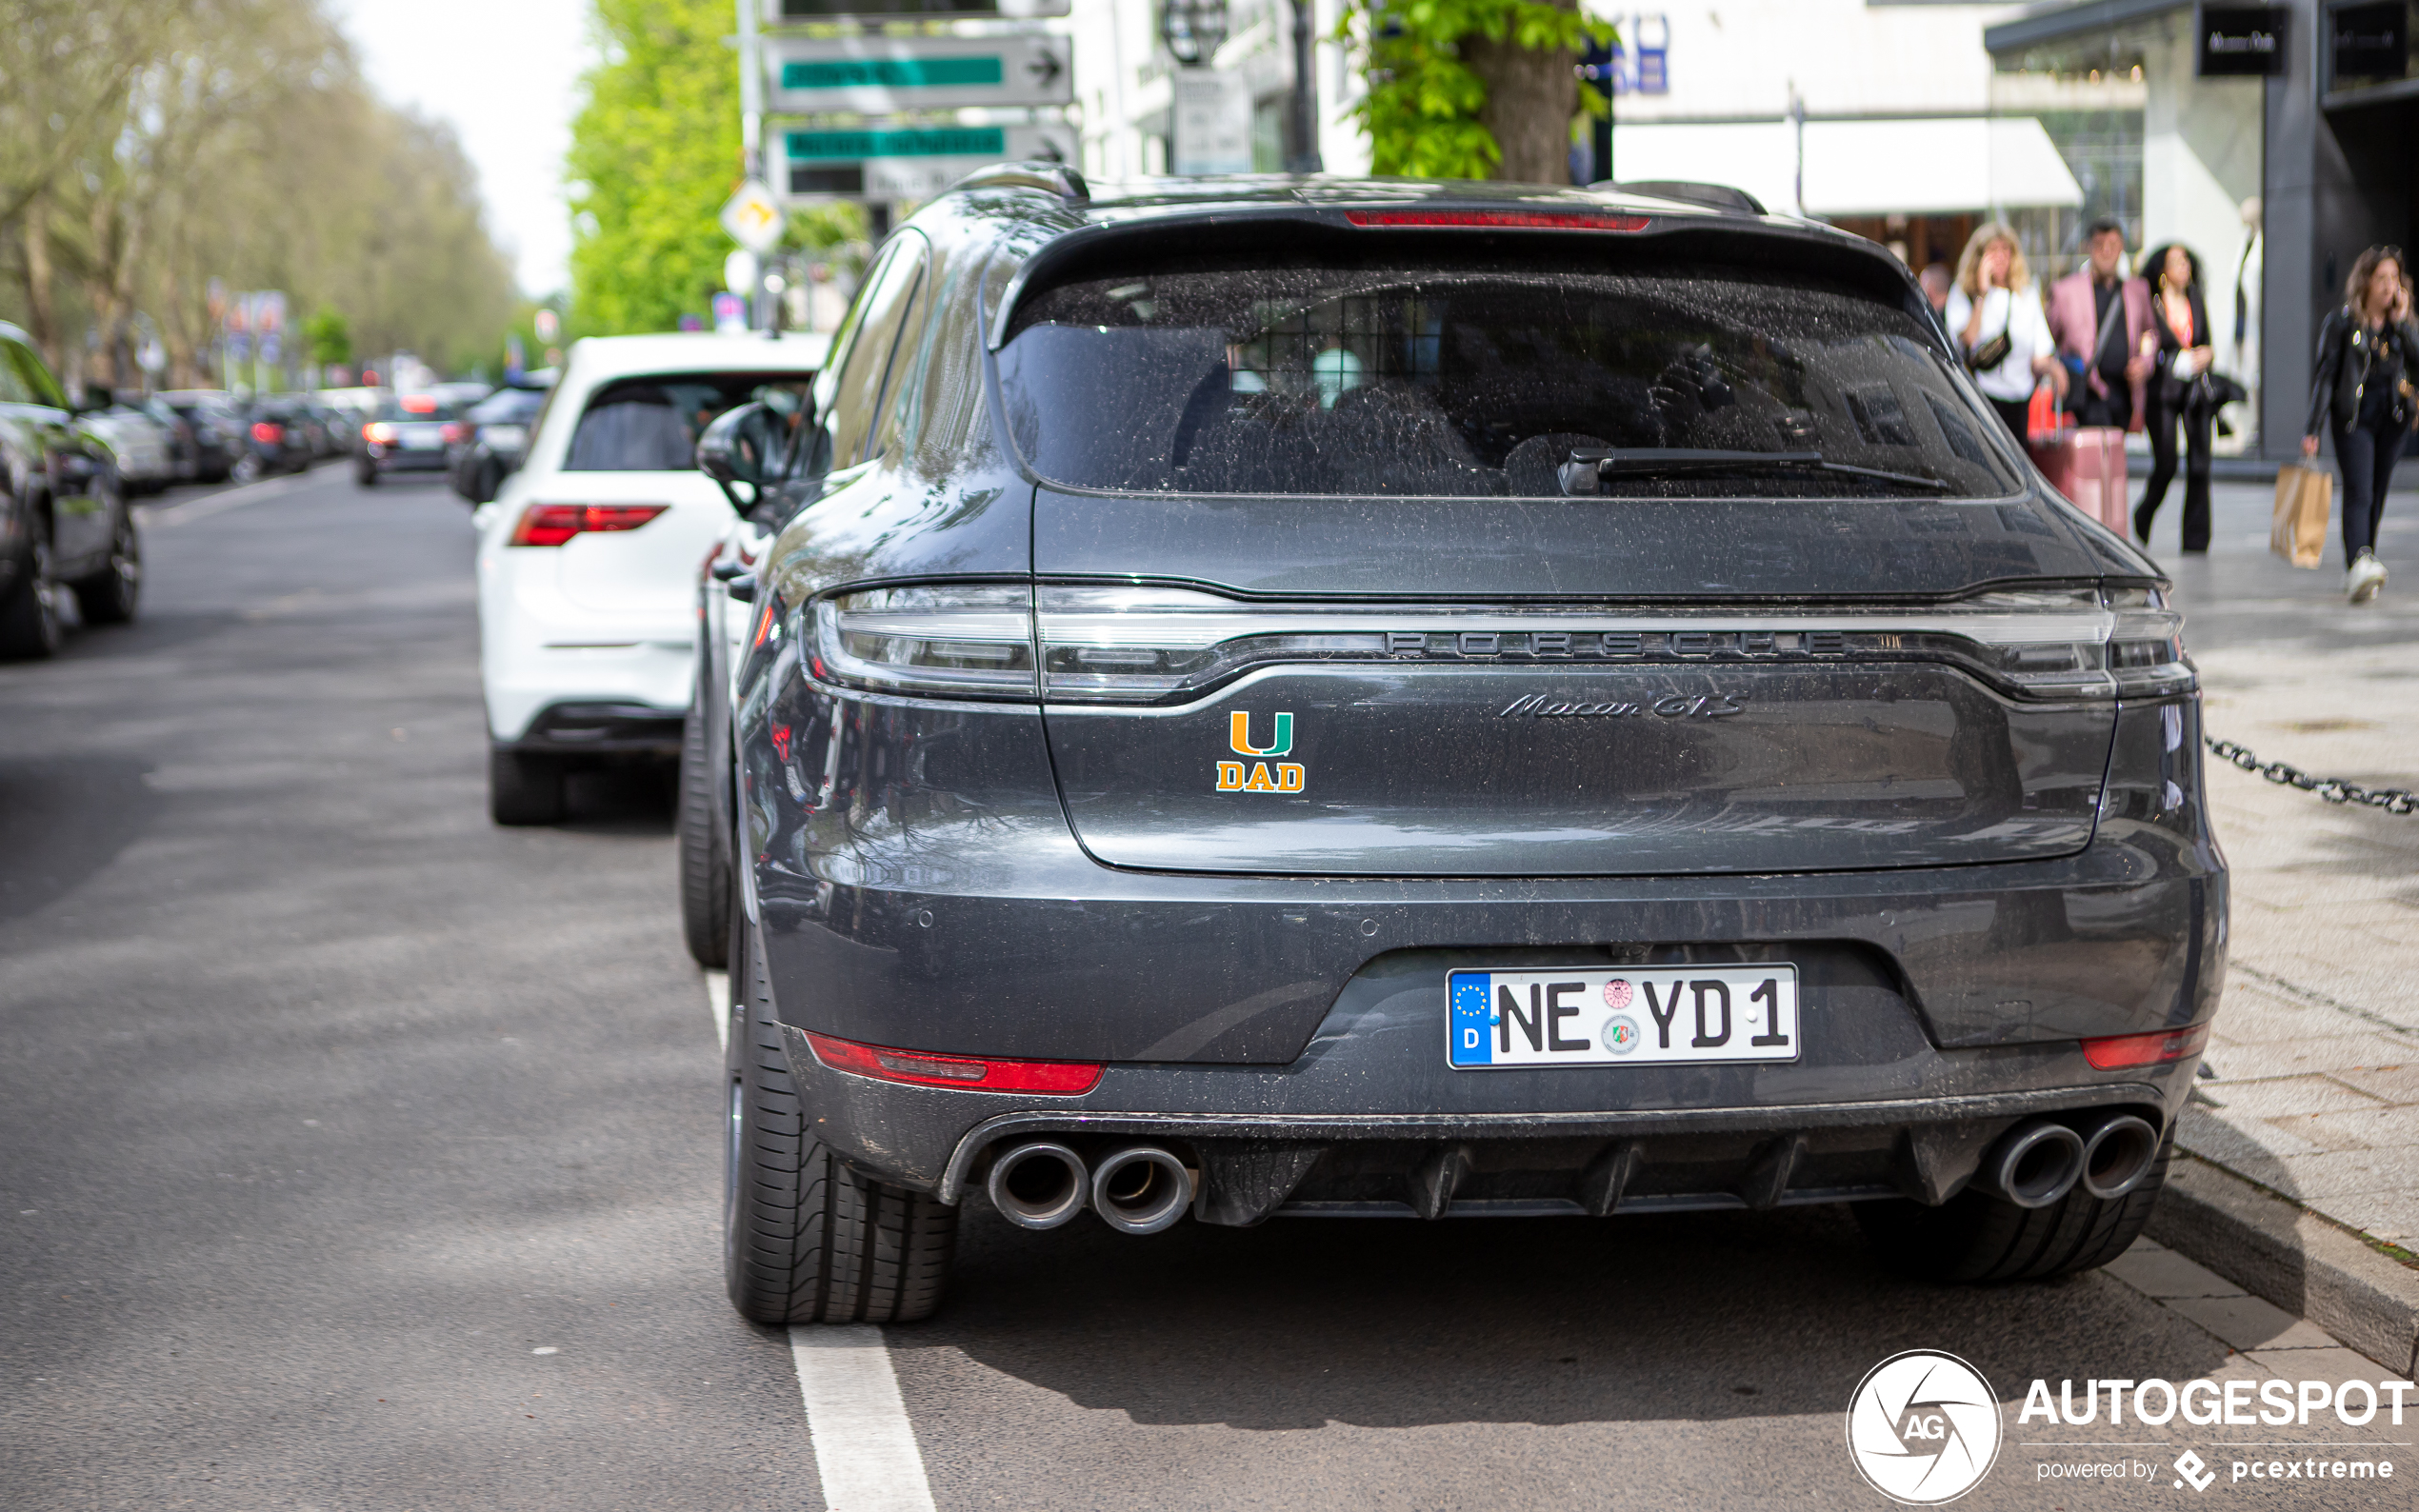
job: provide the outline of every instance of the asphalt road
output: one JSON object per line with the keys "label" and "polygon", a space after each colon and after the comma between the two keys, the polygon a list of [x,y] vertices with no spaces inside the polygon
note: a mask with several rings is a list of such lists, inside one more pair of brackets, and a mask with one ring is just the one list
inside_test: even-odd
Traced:
{"label": "asphalt road", "polygon": [[[700,978],[679,947],[668,793],[650,781],[583,783],[561,827],[501,831],[487,823],[467,509],[433,484],[358,492],[339,468],[303,482],[148,510],[149,598],[136,627],[75,633],[64,657],[0,676],[0,1502],[13,1508],[819,1508],[822,1488],[787,1337],[739,1322],[719,1295],[718,1049]],[[2031,1378],[2196,1378],[2229,1368],[2223,1343],[2110,1276],[1997,1290],[1912,1285],[1880,1274],[1842,1212],[1435,1224],[1295,1222],[1126,1239],[1088,1221],[1038,1236],[970,1211],[953,1303],[930,1323],[887,1330],[890,1356],[938,1507],[1880,1507],[1843,1449],[1843,1413],[1861,1376],[1902,1348],[1953,1350],[2016,1402]],[[2125,1452],[2049,1444],[2109,1434],[2014,1423],[2009,1448],[1966,1506],[2079,1507],[2166,1500],[2169,1482],[2041,1482],[2039,1463]],[[2224,1488],[2259,1505],[2408,1507],[2403,1484]],[[2209,1440],[2129,1426],[2119,1438],[2182,1445]]]}

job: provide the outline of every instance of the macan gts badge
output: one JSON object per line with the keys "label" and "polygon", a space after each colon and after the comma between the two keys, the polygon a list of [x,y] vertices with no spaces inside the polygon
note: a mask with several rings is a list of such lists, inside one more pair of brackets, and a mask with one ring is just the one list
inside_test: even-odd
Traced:
{"label": "macan gts badge", "polygon": [[1250,733],[1250,713],[1236,710],[1229,715],[1229,747],[1240,755],[1258,758],[1248,766],[1245,762],[1226,760],[1217,761],[1216,791],[1299,793],[1305,788],[1305,767],[1300,764],[1269,760],[1289,755],[1292,750],[1294,715],[1289,711],[1274,713],[1272,741],[1265,747],[1253,745]]}

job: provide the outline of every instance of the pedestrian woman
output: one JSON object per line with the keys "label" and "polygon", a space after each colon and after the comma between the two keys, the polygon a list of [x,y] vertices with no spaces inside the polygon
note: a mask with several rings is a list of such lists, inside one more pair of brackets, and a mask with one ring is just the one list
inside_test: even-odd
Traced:
{"label": "pedestrian woman", "polygon": [[2029,402],[2040,381],[2047,377],[2061,397],[2066,393],[2066,377],[2039,296],[2014,231],[2003,222],[1984,224],[1970,237],[1961,257],[1946,310],[1946,323],[1976,382],[2020,446],[2027,440]]}
{"label": "pedestrian woman", "polygon": [[2400,249],[2375,245],[2359,255],[2348,282],[2345,305],[2326,318],[2322,326],[2303,453],[2315,456],[2322,420],[2331,427],[2342,482],[2344,544],[2349,567],[2347,590],[2350,603],[2367,603],[2381,589],[2388,576],[2373,548],[2393,467],[2412,425],[2414,402],[2411,379],[2419,368],[2419,324],[2414,324],[2412,285]]}
{"label": "pedestrian woman", "polygon": [[2186,452],[2183,550],[2206,553],[2210,538],[2210,447],[2215,407],[2206,381],[2213,354],[2198,258],[2181,244],[2169,244],[2148,252],[2141,265],[2151,290],[2152,328],[2143,334],[2140,352],[2155,361],[2146,386],[2146,426],[2153,455],[2153,467],[2132,522],[2137,537],[2148,546],[2154,518],[2176,473],[2178,423],[2183,427]]}

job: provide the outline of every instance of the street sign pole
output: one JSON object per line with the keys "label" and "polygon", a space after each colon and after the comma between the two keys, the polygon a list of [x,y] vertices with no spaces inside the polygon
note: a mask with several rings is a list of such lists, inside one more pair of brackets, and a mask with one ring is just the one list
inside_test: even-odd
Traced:
{"label": "street sign pole", "polygon": [[[763,67],[758,24],[760,0],[736,0],[738,26],[744,172],[750,184],[760,184],[766,175],[762,137],[763,114]],[[770,310],[763,286],[760,262],[754,287],[745,292],[750,310],[750,324],[757,328],[771,328]]]}

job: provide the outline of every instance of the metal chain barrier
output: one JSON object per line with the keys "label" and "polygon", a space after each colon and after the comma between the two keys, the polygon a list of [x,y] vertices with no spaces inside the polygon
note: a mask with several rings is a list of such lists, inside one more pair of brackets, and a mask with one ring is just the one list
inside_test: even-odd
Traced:
{"label": "metal chain barrier", "polygon": [[2331,804],[2356,803],[2404,816],[2419,812],[2419,793],[2400,788],[2371,789],[2343,780],[2317,778],[2282,761],[2261,762],[2253,752],[2239,744],[2204,735],[2205,743],[2212,754],[2245,770],[2258,773],[2269,781],[2311,792]]}

